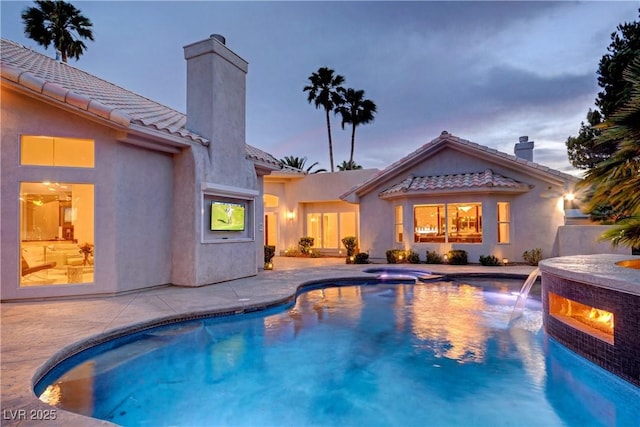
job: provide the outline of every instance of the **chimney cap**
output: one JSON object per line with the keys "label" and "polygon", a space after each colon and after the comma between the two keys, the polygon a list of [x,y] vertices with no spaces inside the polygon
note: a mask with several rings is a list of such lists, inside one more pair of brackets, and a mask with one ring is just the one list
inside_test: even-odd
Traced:
{"label": "chimney cap", "polygon": [[221,44],[226,45],[226,38],[223,36],[219,34],[211,34],[210,37],[220,42]]}
{"label": "chimney cap", "polygon": [[519,138],[519,142],[524,143],[522,142],[527,142],[528,140],[528,136],[520,136]]}

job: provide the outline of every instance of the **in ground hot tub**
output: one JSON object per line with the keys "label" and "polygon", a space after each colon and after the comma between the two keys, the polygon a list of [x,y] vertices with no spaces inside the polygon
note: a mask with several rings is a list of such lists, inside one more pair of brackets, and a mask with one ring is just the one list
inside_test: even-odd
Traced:
{"label": "in ground hot tub", "polygon": [[548,334],[572,350],[635,385],[640,386],[640,268],[640,257],[604,254],[563,257],[548,259],[540,262],[544,326]]}

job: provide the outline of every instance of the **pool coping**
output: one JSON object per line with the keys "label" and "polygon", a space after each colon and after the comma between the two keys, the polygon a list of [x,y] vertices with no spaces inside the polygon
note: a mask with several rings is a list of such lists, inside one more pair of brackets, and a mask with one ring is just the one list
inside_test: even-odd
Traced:
{"label": "pool coping", "polygon": [[[38,349],[45,352],[39,357],[29,357],[29,351],[21,350],[26,360],[12,360],[13,364],[22,365],[19,373],[10,376],[9,382],[12,389],[18,388],[19,396],[8,396],[5,387],[10,368],[6,356],[11,353],[4,344],[2,349],[3,403],[3,425],[42,425],[42,420],[30,419],[30,411],[52,410],[52,407],[39,400],[33,391],[35,384],[58,363],[90,347],[126,334],[191,318],[204,318],[224,314],[242,314],[289,304],[301,293],[315,286],[321,287],[356,281],[372,283],[380,281],[373,275],[363,275],[361,264],[355,272],[354,267],[334,266],[282,271],[272,279],[285,279],[288,283],[280,284],[280,288],[265,295],[258,295],[257,302],[245,302],[251,298],[241,298],[242,291],[250,283],[255,294],[258,287],[268,284],[272,272],[262,272],[252,277],[199,288],[186,288],[172,287],[157,289],[116,297],[89,299],[89,303],[102,302],[135,297],[144,294],[148,297],[157,294],[176,294],[199,293],[198,289],[204,289],[203,293],[211,294],[231,288],[236,297],[235,303],[223,303],[216,308],[204,310],[188,310],[162,316],[155,316],[126,323],[120,326],[103,325],[100,332],[93,331],[75,336],[65,345],[49,341]],[[465,271],[458,271],[460,266],[441,266],[438,272],[432,271],[433,265],[422,264],[417,267],[433,274],[438,274],[452,278],[469,277],[524,278],[533,267],[522,267],[512,272],[496,271],[496,267],[466,266]],[[57,417],[56,421],[47,421],[47,425],[81,425],[85,426],[115,425],[109,422],[55,408]],[[64,305],[65,301],[46,301],[30,303],[3,303],[2,329],[3,343],[6,342],[7,328],[16,325],[7,325],[6,307],[15,308],[34,306],[49,306]],[[395,269],[415,269],[417,265],[404,264],[388,266]],[[73,300],[70,305],[81,304],[87,300]],[[26,414],[18,420],[16,414]],[[297,280],[289,277],[300,276]],[[30,317],[37,315],[37,310]],[[196,300],[198,295],[192,295]]]}

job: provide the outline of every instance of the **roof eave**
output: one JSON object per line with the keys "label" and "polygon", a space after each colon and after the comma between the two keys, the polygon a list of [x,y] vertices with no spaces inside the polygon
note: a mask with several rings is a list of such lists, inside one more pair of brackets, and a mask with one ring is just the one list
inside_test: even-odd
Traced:
{"label": "roof eave", "polygon": [[408,191],[400,191],[388,194],[380,194],[379,197],[386,200],[418,196],[433,196],[477,194],[520,194],[525,193],[531,190],[532,186],[508,187],[484,186],[486,187],[470,188],[440,189],[436,190]]}

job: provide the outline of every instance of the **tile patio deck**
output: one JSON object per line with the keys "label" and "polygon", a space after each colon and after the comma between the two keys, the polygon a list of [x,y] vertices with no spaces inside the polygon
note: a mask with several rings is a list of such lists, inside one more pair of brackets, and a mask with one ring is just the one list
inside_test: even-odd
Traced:
{"label": "tile patio deck", "polygon": [[[190,288],[167,286],[115,296],[49,300],[33,302],[2,303],[0,307],[1,323],[1,425],[12,426],[45,425],[50,426],[96,426],[113,424],[57,409],[55,421],[30,420],[30,410],[53,409],[39,400],[33,392],[34,378],[48,360],[79,342],[92,337],[108,334],[119,328],[150,322],[155,319],[230,309],[240,309],[251,306],[268,304],[292,296],[301,284],[309,281],[348,277],[364,277],[372,275],[362,272],[368,265],[345,265],[343,258],[326,258],[308,259],[278,257],[274,259],[275,270],[261,272],[256,276],[198,288]],[[392,267],[426,270],[442,274],[459,273],[508,273],[526,276],[534,269],[529,266],[485,267],[477,265],[458,266],[421,264],[415,265],[403,264]]]}

